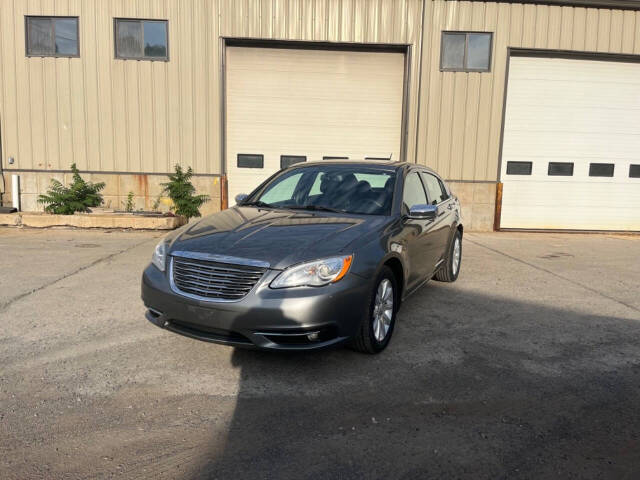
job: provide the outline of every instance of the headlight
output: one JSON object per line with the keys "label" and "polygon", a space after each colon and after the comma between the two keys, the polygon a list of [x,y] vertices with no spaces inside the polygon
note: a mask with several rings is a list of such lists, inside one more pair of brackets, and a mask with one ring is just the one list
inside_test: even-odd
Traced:
{"label": "headlight", "polygon": [[165,239],[162,239],[157,245],[152,256],[152,264],[156,266],[160,271],[165,271],[166,257],[167,247],[167,243]]}
{"label": "headlight", "polygon": [[303,286],[321,286],[336,282],[343,278],[349,270],[353,257],[352,255],[335,257],[306,263],[290,267],[284,271],[270,283],[271,288],[281,288]]}

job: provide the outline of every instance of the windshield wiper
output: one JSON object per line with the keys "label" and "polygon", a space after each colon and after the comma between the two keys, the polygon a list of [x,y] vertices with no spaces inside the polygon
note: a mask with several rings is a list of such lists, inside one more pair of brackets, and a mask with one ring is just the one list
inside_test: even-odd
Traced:
{"label": "windshield wiper", "polygon": [[259,207],[276,208],[280,208],[262,201],[254,201],[252,202],[245,202],[239,205],[242,206],[252,206]]}
{"label": "windshield wiper", "polygon": [[300,206],[289,206],[285,208],[297,210],[322,211],[336,213],[346,213],[345,211],[331,208],[320,205],[304,205]]}

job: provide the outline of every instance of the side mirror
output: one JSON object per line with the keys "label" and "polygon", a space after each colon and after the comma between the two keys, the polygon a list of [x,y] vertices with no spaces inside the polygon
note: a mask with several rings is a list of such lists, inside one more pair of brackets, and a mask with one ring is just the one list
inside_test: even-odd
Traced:
{"label": "side mirror", "polygon": [[242,193],[235,195],[235,200],[236,204],[242,204],[246,198],[249,196],[246,194]]}
{"label": "side mirror", "polygon": [[436,218],[438,214],[438,206],[434,205],[424,204],[418,204],[412,206],[409,211],[409,218],[416,219],[423,219],[432,220]]}

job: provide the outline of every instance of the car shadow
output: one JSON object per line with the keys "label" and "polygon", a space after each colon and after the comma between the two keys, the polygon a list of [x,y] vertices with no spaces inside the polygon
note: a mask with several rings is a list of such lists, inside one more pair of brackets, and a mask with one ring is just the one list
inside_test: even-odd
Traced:
{"label": "car shadow", "polygon": [[630,478],[640,472],[640,383],[639,352],[640,322],[629,318],[606,317],[477,293],[434,282],[404,302],[392,341],[386,351],[374,356],[341,349],[310,353],[275,353],[235,349],[232,364],[241,369],[237,403],[222,455],[202,457],[191,472],[190,478],[581,478]]}

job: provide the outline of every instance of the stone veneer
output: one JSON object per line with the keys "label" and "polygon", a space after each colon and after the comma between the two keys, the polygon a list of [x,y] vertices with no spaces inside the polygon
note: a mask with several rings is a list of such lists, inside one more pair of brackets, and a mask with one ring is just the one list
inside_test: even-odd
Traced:
{"label": "stone veneer", "polygon": [[462,207],[462,218],[465,231],[493,231],[494,225],[496,193],[496,183],[456,182],[447,182],[452,192],[458,196]]}
{"label": "stone veneer", "polygon": [[[84,180],[94,182],[105,182],[106,186],[102,191],[104,202],[104,207],[119,210],[124,210],[129,192],[134,192],[134,210],[151,210],[162,190],[161,184],[168,181],[167,175],[142,174],[80,173]],[[6,191],[2,195],[2,205],[11,206],[12,196],[11,192],[12,184],[11,175],[15,173],[20,176],[21,204],[21,210],[27,212],[43,211],[44,207],[36,201],[39,195],[47,192],[51,179],[55,178],[67,185],[72,181],[72,173],[51,172],[8,172],[4,172]],[[201,214],[206,215],[220,210],[220,177],[194,175],[192,182],[198,194],[208,194],[212,199],[201,207]],[[172,201],[166,197],[160,197],[159,211],[168,211]]]}

